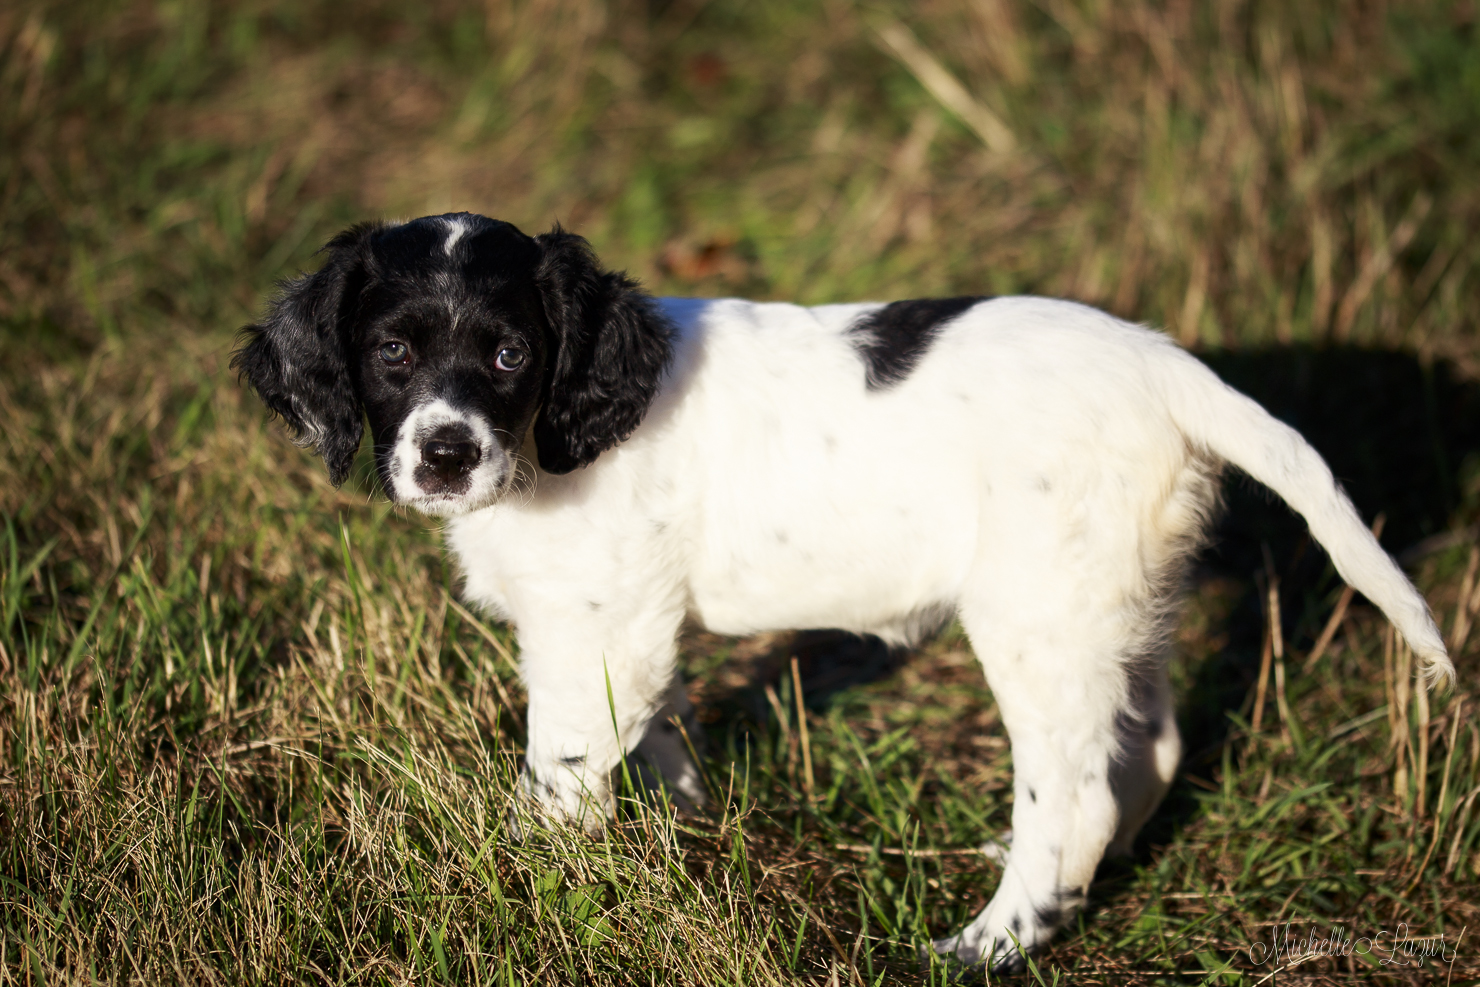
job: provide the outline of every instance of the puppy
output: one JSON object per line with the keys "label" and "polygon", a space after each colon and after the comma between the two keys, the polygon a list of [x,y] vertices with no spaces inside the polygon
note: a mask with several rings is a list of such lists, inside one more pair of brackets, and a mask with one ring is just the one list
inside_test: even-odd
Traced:
{"label": "puppy", "polygon": [[1010,735],[1016,774],[1012,842],[997,895],[964,930],[934,946],[964,962],[1008,967],[1070,919],[1106,850],[1126,850],[1171,783],[1180,755],[1165,662],[1185,566],[1204,538],[1223,463],[1241,467],[1300,511],[1344,578],[1379,606],[1418,653],[1430,682],[1454,673],[1425,602],[1371,535],[1315,450],[1163,336],[1077,304],[1031,297],[959,298],[812,307],[735,300],[651,299],[624,275],[603,270],[584,240],[559,229],[531,238],[509,224],[465,213],[355,226],[329,241],[321,270],[288,283],[232,362],[268,406],[323,457],[334,484],[346,479],[368,418],[380,482],[393,500],[442,519],[470,602],[517,627],[529,696],[526,789],[543,811],[599,829],[610,806],[610,774],[625,750],[648,755],[692,802],[703,794],[669,718],[690,713],[676,670],[676,637],[686,616],[731,636],[785,628],[838,627],[908,646],[956,616],[967,631]]}

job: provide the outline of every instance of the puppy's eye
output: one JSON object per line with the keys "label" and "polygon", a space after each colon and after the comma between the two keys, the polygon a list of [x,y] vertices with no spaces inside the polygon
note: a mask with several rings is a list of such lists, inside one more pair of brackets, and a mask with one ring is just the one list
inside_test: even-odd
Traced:
{"label": "puppy's eye", "polygon": [[388,342],[380,347],[379,354],[383,361],[388,364],[403,364],[407,362],[409,357],[409,348],[402,342]]}
{"label": "puppy's eye", "polygon": [[505,371],[513,371],[518,369],[526,362],[526,355],[524,351],[514,348],[505,348],[498,353],[495,363],[497,369]]}

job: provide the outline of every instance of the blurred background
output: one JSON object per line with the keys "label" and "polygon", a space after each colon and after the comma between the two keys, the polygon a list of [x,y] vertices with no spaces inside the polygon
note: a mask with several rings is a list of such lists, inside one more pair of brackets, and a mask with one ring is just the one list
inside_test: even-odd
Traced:
{"label": "blurred background", "polygon": [[[420,875],[468,864],[439,840],[509,782],[478,758],[514,765],[523,725],[508,635],[457,611],[434,529],[375,500],[366,464],[337,492],[226,369],[235,334],[335,231],[357,221],[469,209],[539,233],[559,221],[658,293],[830,301],[1027,292],[1070,298],[1161,327],[1310,438],[1429,595],[1468,669],[1480,503],[1480,40],[1473,0],[936,0],[854,3],[843,0],[291,0],[9,2],[0,7],[0,784],[0,873],[16,874],[0,935],[55,975],[104,954],[130,977],[189,980],[256,941],[232,976],[377,957],[408,978],[431,963],[414,928],[435,927],[477,945],[487,901],[450,927]],[[1206,788],[1258,804],[1303,778],[1287,712],[1341,736],[1342,754],[1311,775],[1344,779],[1315,857],[1261,871],[1224,812],[1182,783],[1150,832],[1186,875],[1251,874],[1249,921],[1281,917],[1292,900],[1322,915],[1368,914],[1373,873],[1391,874],[1386,901],[1403,901],[1446,736],[1473,785],[1480,743],[1406,692],[1373,615],[1361,607],[1326,648],[1329,677],[1279,690],[1284,747],[1230,750],[1230,716],[1247,714],[1269,619],[1254,574],[1282,580],[1284,642],[1306,651],[1326,621],[1340,585],[1287,511],[1236,481],[1220,538],[1199,571],[1178,647],[1192,771]],[[860,839],[970,846],[1007,822],[1005,753],[987,694],[957,632],[891,680],[812,734],[831,803],[800,792],[786,663],[797,642],[686,638],[686,663],[722,754],[756,758],[763,800],[783,826],[752,852],[787,861],[807,833],[823,833],[802,898],[834,924],[898,943],[946,932],[986,900],[969,861],[939,864],[929,910],[898,855],[849,863]],[[1140,869],[1111,882],[1091,931],[1058,960],[1188,965],[1135,921],[1165,878]],[[1475,917],[1462,888],[1479,835],[1448,765],[1431,836],[1427,928]],[[498,850],[516,915],[488,935],[534,964],[552,939],[539,905],[561,883],[516,847]],[[757,917],[708,924],[763,954],[775,921],[795,940],[790,970],[849,963],[801,912],[756,901]],[[353,935],[252,925],[266,887],[279,889],[277,916],[336,914]],[[623,965],[678,963],[673,953],[615,951],[608,967],[571,967],[554,979],[621,982]],[[431,759],[424,788],[365,753],[366,745]],[[706,914],[688,890],[667,888],[645,905]],[[1387,702],[1389,734],[1371,738],[1352,719]],[[1385,807],[1356,839],[1341,828],[1380,798]],[[1348,883],[1295,898],[1322,867]],[[374,863],[348,878],[333,868],[362,849]],[[435,788],[455,812],[412,811]],[[1277,838],[1324,831],[1312,815]],[[850,729],[874,744],[859,769]],[[456,785],[486,776],[495,789],[471,795]]]}
{"label": "blurred background", "polygon": [[539,232],[557,220],[590,238],[602,256],[664,292],[735,293],[816,302],[948,292],[1033,292],[1071,297],[1167,327],[1187,344],[1213,347],[1340,341],[1458,355],[1475,332],[1473,231],[1480,223],[1480,67],[1471,2],[1111,3],[1100,0],[931,0],[910,4],[701,0],[495,0],[479,3],[219,2],[12,4],[0,16],[0,314],[8,330],[79,351],[148,327],[197,334],[231,329],[256,310],[273,279],[302,269],[325,237],[349,221],[469,209]]}

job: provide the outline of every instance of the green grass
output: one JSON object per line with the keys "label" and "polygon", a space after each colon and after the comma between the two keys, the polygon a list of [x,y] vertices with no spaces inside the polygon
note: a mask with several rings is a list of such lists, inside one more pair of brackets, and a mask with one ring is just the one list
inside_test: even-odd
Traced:
{"label": "green grass", "polygon": [[[1302,669],[1341,587],[1287,511],[1235,481],[1218,545],[1197,572],[1174,663],[1188,753],[1182,777],[1128,859],[1104,864],[1086,912],[1018,983],[1259,983],[1283,964],[1250,957],[1279,930],[1445,936],[1451,965],[1382,963],[1372,954],[1306,961],[1264,983],[1480,983],[1480,759],[1475,556],[1480,520],[1480,37],[1471,4],[1111,4],[1090,0],[932,0],[924,4],[543,0],[514,3],[17,3],[0,11],[0,867],[0,983],[941,983],[949,971],[920,969],[915,947],[960,925],[985,904],[1000,871],[974,849],[1009,823],[1010,759],[991,698],[958,630],[825,698],[826,651],[786,635],[739,641],[688,632],[682,656],[708,730],[712,814],[681,817],[633,798],[604,838],[508,833],[524,706],[507,631],[463,616],[432,527],[390,511],[360,471],[337,492],[225,369],[235,329],[340,226],[365,218],[469,208],[539,231],[558,219],[661,292],[834,300],[1022,290],[1077,298],[1166,328],[1312,438],[1418,581],[1457,647],[1458,689],[1423,698],[1378,615],[1358,600],[1316,665]],[[1286,671],[1252,730],[1268,570],[1278,574]],[[885,41],[901,24],[976,104],[948,110],[927,86],[929,67]],[[804,749],[788,660],[796,652],[811,702]],[[990,115],[1011,137],[990,148]]]}

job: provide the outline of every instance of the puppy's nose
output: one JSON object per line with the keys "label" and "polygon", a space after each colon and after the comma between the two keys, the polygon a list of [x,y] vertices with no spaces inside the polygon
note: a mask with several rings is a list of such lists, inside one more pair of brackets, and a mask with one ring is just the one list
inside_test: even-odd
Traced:
{"label": "puppy's nose", "polygon": [[478,464],[481,458],[481,453],[477,444],[469,441],[433,439],[424,444],[422,448],[422,460],[441,479],[448,481],[454,480],[473,470]]}

